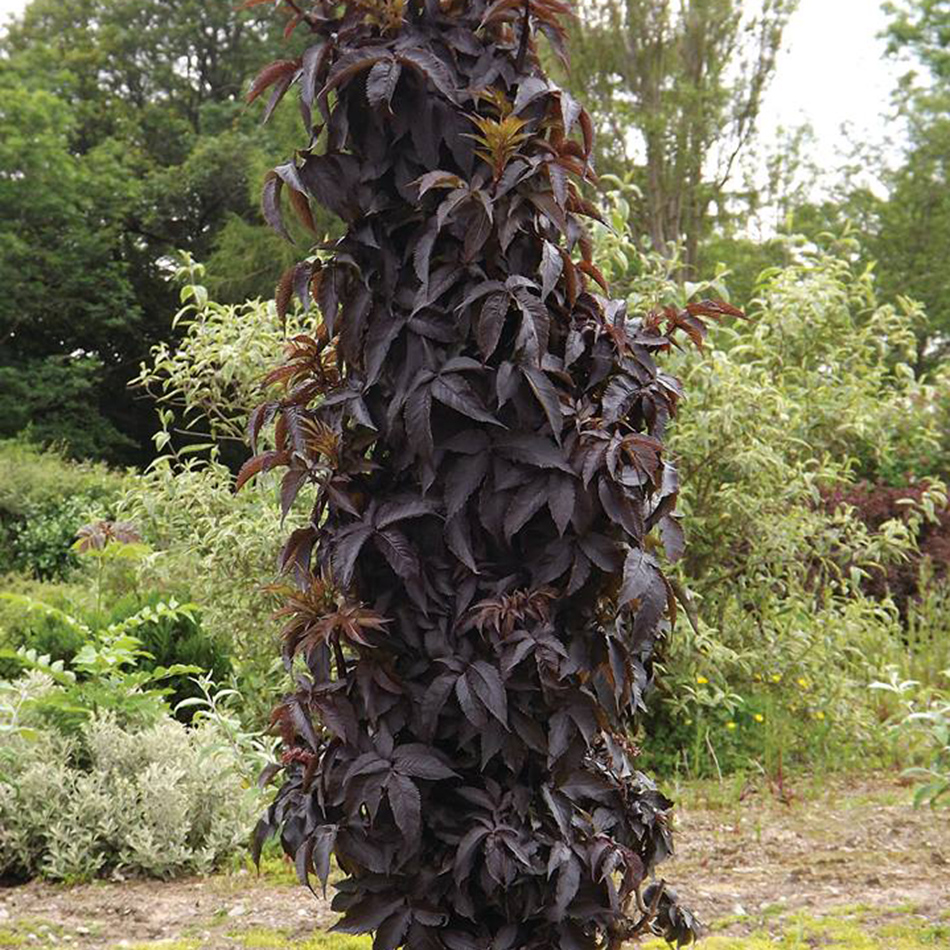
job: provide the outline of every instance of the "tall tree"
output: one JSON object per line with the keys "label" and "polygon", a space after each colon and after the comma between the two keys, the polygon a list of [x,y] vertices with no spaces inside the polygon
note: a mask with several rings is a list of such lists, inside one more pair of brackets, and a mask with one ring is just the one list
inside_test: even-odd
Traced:
{"label": "tall tree", "polygon": [[[282,128],[289,144],[290,122],[283,121],[265,138],[259,130],[260,103],[247,108],[243,98],[260,58],[282,54],[286,47],[280,23],[253,10],[237,14],[224,0],[34,0],[0,39],[0,276],[5,291],[0,299],[0,364],[6,397],[0,411],[0,434],[9,434],[28,424],[39,437],[68,441],[76,453],[102,455],[125,462],[147,460],[154,423],[151,404],[127,392],[126,384],[153,343],[170,337],[176,290],[169,282],[169,258],[178,248],[213,263],[211,281],[219,293],[271,295],[286,253],[263,221],[258,198],[260,176],[282,152]],[[250,246],[263,251],[264,268],[251,267],[243,252]],[[76,412],[96,425],[75,426]]]}
{"label": "tall tree", "polygon": [[950,7],[945,0],[889,0],[881,6],[892,18],[885,32],[890,53],[905,56],[910,56],[926,69],[936,82],[950,87]]}
{"label": "tall tree", "polygon": [[928,0],[904,0],[883,5],[892,18],[884,34],[890,54],[907,67],[893,92],[892,128],[898,128],[902,148],[898,153],[862,142],[855,147],[860,170],[871,168],[885,190],[851,187],[847,173],[836,193],[820,205],[804,204],[795,210],[794,228],[808,235],[851,228],[861,241],[861,254],[867,264],[874,264],[878,288],[885,301],[906,295],[923,303],[928,320],[917,323],[917,371],[931,370],[950,355],[950,186],[950,4]]}
{"label": "tall tree", "polygon": [[568,84],[591,111],[608,147],[598,156],[601,167],[610,170],[636,168],[636,181],[643,193],[640,228],[663,253],[674,243],[683,245],[687,268],[696,265],[700,243],[709,227],[711,209],[722,200],[738,156],[754,134],[764,91],[774,71],[783,31],[798,0],[647,0],[583,0],[572,40],[574,50]]}
{"label": "tall tree", "polygon": [[918,368],[933,366],[950,352],[950,215],[950,5],[943,0],[904,0],[883,5],[892,18],[885,35],[890,53],[910,66],[895,92],[895,103],[907,129],[907,147],[903,161],[896,169],[886,170],[882,176],[888,189],[887,200],[871,200],[873,211],[868,252],[879,261],[879,282],[884,295],[904,294],[922,301],[929,316],[928,326],[918,328]]}
{"label": "tall tree", "polygon": [[0,435],[12,435],[29,425],[38,438],[68,441],[78,453],[116,456],[135,446],[100,404],[101,378],[122,388],[109,369],[122,362],[124,354],[139,347],[144,319],[126,265],[121,258],[121,215],[138,188],[131,172],[135,165],[106,142],[80,155],[71,150],[69,140],[77,119],[67,103],[50,92],[29,87],[8,70],[0,70],[0,283]]}

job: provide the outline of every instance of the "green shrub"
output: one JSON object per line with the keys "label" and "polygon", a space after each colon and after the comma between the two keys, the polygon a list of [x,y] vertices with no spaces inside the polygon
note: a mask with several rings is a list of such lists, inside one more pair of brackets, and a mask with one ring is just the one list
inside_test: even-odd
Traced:
{"label": "green shrub", "polygon": [[68,461],[58,450],[40,448],[22,440],[0,440],[0,571],[25,571],[42,580],[63,580],[79,564],[70,547],[79,527],[96,517],[104,517],[116,503],[130,476],[117,474],[100,463]]}
{"label": "green shrub", "polygon": [[914,747],[923,763],[904,770],[904,774],[918,782],[914,800],[916,806],[927,804],[933,808],[950,806],[950,668],[939,670],[933,668],[927,671],[931,684],[901,677],[900,664],[892,664],[886,669],[887,677],[869,685],[882,699],[887,714],[881,717],[889,723],[896,744],[900,742]]}
{"label": "green shrub", "polygon": [[25,571],[42,580],[64,580],[80,563],[71,547],[78,529],[92,518],[104,516],[105,511],[100,501],[94,497],[83,495],[74,495],[59,502],[39,507],[29,516],[14,523],[9,529],[10,565],[14,570]]}
{"label": "green shrub", "polygon": [[[41,655],[47,655],[54,661],[71,661],[85,641],[85,635],[73,625],[63,621],[58,612],[47,613],[29,609],[28,602],[39,600],[68,615],[86,610],[88,602],[88,587],[84,585],[42,582],[28,575],[7,575],[0,578],[0,592],[17,595],[13,598],[0,598],[0,649],[11,652],[25,646]],[[0,679],[13,677],[20,671],[21,665],[14,657],[0,655]]]}
{"label": "green shrub", "polygon": [[[136,627],[135,634],[148,656],[141,661],[142,668],[149,670],[159,667],[170,667],[177,664],[198,667],[218,683],[226,682],[232,673],[231,659],[221,642],[208,634],[201,621],[201,612],[161,614],[156,610],[165,599],[159,592],[153,591],[143,596],[128,594],[111,607],[108,619],[109,624],[120,623],[148,608],[152,609],[154,616]],[[201,691],[192,676],[183,674],[167,678],[165,683],[171,690],[168,699],[173,709],[185,699],[202,696]]]}
{"label": "green shrub", "polygon": [[[265,477],[236,496],[232,470],[221,459],[246,458],[245,429],[247,417],[260,398],[260,382],[286,335],[300,328],[293,312],[283,328],[272,301],[249,301],[239,306],[225,306],[209,298],[206,288],[197,284],[203,268],[187,260],[177,276],[190,282],[182,289],[183,308],[175,318],[184,335],[174,352],[162,345],[153,349],[150,363],[142,366],[137,383],[150,392],[160,406],[156,447],[163,453],[142,476],[130,484],[120,506],[122,516],[136,522],[153,551],[139,566],[140,583],[145,587],[184,591],[202,606],[202,627],[229,657],[245,698],[243,713],[248,723],[265,724],[285,682],[274,659],[275,629],[270,619],[275,603],[264,587],[276,577],[276,561],[281,542],[279,490],[275,476]],[[181,430],[191,433],[183,444]]]}
{"label": "green shrub", "polygon": [[45,722],[53,723],[64,734],[77,734],[88,720],[105,711],[118,715],[120,724],[131,726],[150,725],[169,712],[167,697],[174,691],[167,681],[177,676],[203,673],[199,667],[176,664],[168,667],[144,665],[152,659],[141,647],[141,641],[130,632],[157,617],[190,616],[190,605],[179,605],[175,600],[146,608],[123,621],[103,629],[93,630],[74,617],[40,602],[4,592],[0,599],[14,599],[35,612],[59,617],[64,624],[72,625],[84,638],[84,643],[75,656],[67,663],[22,647],[15,652],[4,649],[0,655],[17,660],[19,669],[45,672],[54,679],[59,688],[29,703],[32,712]]}
{"label": "green shrub", "polygon": [[[906,770],[906,774],[920,782],[914,799],[916,805],[928,804],[932,807],[950,806],[950,700],[933,701],[928,708],[912,712],[908,718],[908,726],[923,730],[928,738],[931,752],[931,761],[924,767],[917,767]],[[950,681],[950,670],[946,670],[943,675]]]}
{"label": "green shrub", "polygon": [[[122,727],[111,713],[93,716],[78,737],[67,737],[50,728],[18,728],[0,732],[3,776],[0,780],[0,876],[26,878],[39,875],[53,880],[76,881],[114,874],[165,877],[186,873],[207,873],[246,842],[260,798],[244,779],[241,761],[228,740],[210,721],[192,729],[166,716],[143,731]],[[57,688],[41,674],[32,674],[5,690],[36,695]]]}
{"label": "green shrub", "polygon": [[[178,610],[174,595],[166,591],[140,591],[135,567],[149,551],[139,540],[134,525],[100,521],[80,528],[80,539],[66,550],[87,562],[92,583],[74,600],[55,587],[29,586],[19,593],[10,589],[0,595],[0,620],[7,620],[0,628],[0,645],[7,651],[21,649],[71,664],[75,657],[102,633],[112,636],[124,631],[134,632],[138,649],[136,656],[139,668],[146,671],[178,665],[210,672],[222,680],[232,672],[227,651],[204,631],[193,605]],[[164,685],[175,704],[198,694],[187,674],[168,677]],[[17,657],[0,656],[0,671],[10,677],[19,669]]]}
{"label": "green shrub", "polygon": [[697,633],[685,622],[670,641],[658,678],[663,686],[651,706],[650,741],[644,745],[647,765],[664,775],[676,770],[692,776],[709,776],[761,766],[773,775],[781,766],[832,770],[888,764],[892,744],[866,687],[880,668],[906,650],[896,609],[861,596],[836,596],[819,605],[806,591],[767,600],[758,614],[745,608],[738,599],[726,602],[719,626],[711,627],[699,616]]}
{"label": "green shrub", "polygon": [[[212,675],[216,682],[225,683],[233,672],[230,657],[220,644],[209,636],[201,624],[199,611],[190,610],[186,613],[162,610],[167,598],[156,590],[145,594],[129,593],[109,606],[102,624],[104,628],[121,626],[131,619],[135,620],[134,632],[145,655],[139,659],[139,667],[146,671],[180,665],[197,668]],[[81,605],[40,587],[32,595],[57,610],[30,609],[28,603],[6,604],[3,612],[14,621],[8,629],[0,633],[0,646],[10,650],[23,649],[69,665],[88,641],[89,635],[85,630],[95,630],[97,621],[95,610]],[[173,708],[187,698],[201,696],[200,691],[189,674],[167,677],[163,684],[169,689],[168,702]],[[0,656],[0,677],[13,677],[23,667],[17,657]],[[191,715],[184,712],[186,721]]]}
{"label": "green shrub", "polygon": [[26,517],[39,507],[56,504],[73,495],[85,496],[106,502],[113,500],[121,491],[129,476],[110,469],[102,463],[71,461],[54,448],[41,448],[22,439],[0,440],[0,518]]}
{"label": "green shrub", "polygon": [[276,577],[276,558],[279,544],[279,508],[275,483],[265,481],[235,496],[232,475],[225,465],[192,459],[177,465],[171,458],[161,458],[129,490],[122,501],[121,513],[141,527],[153,550],[139,565],[139,583],[150,588],[187,590],[193,600],[203,605],[202,620],[210,635],[244,658],[271,651],[273,641],[268,635],[274,599],[261,589]]}
{"label": "green shrub", "polygon": [[143,363],[133,384],[147,391],[159,406],[160,429],[154,438],[158,451],[168,453],[205,451],[214,454],[231,449],[246,458],[246,419],[262,396],[261,378],[269,370],[274,352],[300,327],[299,316],[293,312],[280,319],[273,301],[250,300],[238,305],[224,305],[210,298],[207,289],[198,282],[204,277],[204,267],[185,256],[175,276],[183,285],[181,291],[182,309],[174,316],[173,325],[183,334],[174,348],[162,342],[151,349],[149,363]]}
{"label": "green shrub", "polygon": [[[677,581],[692,624],[680,623],[668,646],[652,708],[647,757],[661,772],[677,768],[704,775],[755,764],[775,771],[785,762],[832,767],[873,760],[888,753],[889,741],[866,688],[888,662],[905,661],[912,653],[891,602],[865,597],[860,587],[871,572],[910,556],[921,525],[945,505],[943,486],[933,482],[903,515],[866,525],[846,506],[823,506],[821,494],[862,477],[892,478],[902,466],[937,457],[945,440],[936,406],[940,384],[914,375],[914,326],[925,318],[917,305],[883,306],[877,300],[871,271],[853,273],[846,241],[827,251],[790,238],[785,250],[791,265],[762,274],[748,320],[731,322],[712,332],[704,359],[676,357],[672,368],[687,393],[671,434],[682,478],[680,509],[688,544]],[[624,287],[632,311],[680,305],[707,285],[679,285],[670,278],[676,263],[641,253],[627,233],[622,190],[614,195],[613,232],[601,229],[596,237],[615,286]],[[914,631],[918,643],[933,642],[925,631]]]}
{"label": "green shrub", "polygon": [[[196,666],[159,666],[142,648],[141,632],[160,647],[182,649],[169,631],[186,630],[196,637],[199,630],[189,605],[154,600],[107,626],[89,626],[74,616],[19,592],[0,595],[1,602],[53,620],[83,636],[82,646],[67,662],[20,647],[15,676],[0,683],[0,877],[41,875],[56,880],[84,880],[98,875],[135,873],[164,877],[179,873],[207,872],[245,841],[260,801],[250,778],[259,768],[268,747],[257,737],[246,733],[226,707],[231,691],[217,692],[207,675],[193,682],[180,712],[194,721],[189,727],[173,718],[168,699],[175,681],[201,672]],[[113,611],[122,616],[134,604],[131,599]],[[196,638],[194,650],[199,653],[205,645]]]}

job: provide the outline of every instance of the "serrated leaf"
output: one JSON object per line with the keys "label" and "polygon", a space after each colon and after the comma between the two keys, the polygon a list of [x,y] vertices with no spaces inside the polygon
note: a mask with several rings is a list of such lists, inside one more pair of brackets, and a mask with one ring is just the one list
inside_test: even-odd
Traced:
{"label": "serrated leaf", "polygon": [[381,923],[374,936],[372,950],[396,950],[402,943],[408,927],[413,915],[409,908],[403,907],[398,909]]}
{"label": "serrated leaf", "polygon": [[409,846],[414,850],[421,838],[421,796],[415,783],[409,778],[394,771],[388,780],[387,795],[398,828]]}
{"label": "serrated leaf", "polygon": [[476,421],[503,427],[501,423],[483,408],[471,387],[461,375],[455,374],[436,378],[432,383],[431,388],[432,396],[440,402],[458,412]]}
{"label": "serrated leaf", "polygon": [[555,287],[563,269],[564,263],[559,248],[546,240],[543,245],[540,269],[542,280],[541,300],[544,301]]}
{"label": "serrated leaf", "polygon": [[251,855],[256,867],[259,869],[260,859],[263,846],[266,841],[275,834],[277,829],[272,823],[265,818],[261,818],[257,823],[253,832],[251,842]]}
{"label": "serrated leaf", "polygon": [[685,550],[685,538],[683,529],[678,520],[673,515],[667,515],[661,519],[659,523],[661,538],[668,559],[674,563],[682,558]]}
{"label": "serrated leaf", "polygon": [[496,439],[495,444],[500,454],[509,459],[542,468],[553,468],[570,474],[574,473],[563,451],[552,439],[538,435],[522,435],[515,437],[503,437]]}
{"label": "serrated leaf", "polygon": [[423,175],[416,181],[419,191],[419,197],[422,198],[426,193],[434,188],[441,188],[464,189],[464,183],[462,179],[454,173],[442,170],[434,170]]}
{"label": "serrated leaf", "polygon": [[551,473],[548,478],[547,502],[551,515],[561,537],[569,524],[574,511],[576,493],[575,480],[569,476]]}
{"label": "serrated leaf", "polygon": [[404,896],[393,898],[378,894],[372,894],[350,905],[342,918],[329,929],[332,931],[353,934],[371,933],[377,930],[388,917],[404,904]]}
{"label": "serrated leaf", "polygon": [[421,743],[408,743],[395,747],[393,755],[393,761],[395,769],[402,774],[410,777],[431,780],[438,780],[459,777],[457,773],[446,765],[442,759],[432,748]]}
{"label": "serrated leaf", "polygon": [[560,400],[556,388],[548,377],[543,371],[532,366],[525,366],[523,372],[535,397],[543,410],[550,426],[556,442],[561,444],[561,431],[563,424],[563,417],[561,413]]}
{"label": "serrated leaf", "polygon": [[634,634],[637,639],[652,633],[664,611],[668,601],[668,591],[658,565],[652,556],[637,548],[632,548],[625,559],[622,583],[618,598],[621,605],[637,604],[634,623]]}
{"label": "serrated leaf", "polygon": [[300,60],[279,60],[270,64],[261,71],[255,78],[246,97],[246,102],[250,105],[265,89],[285,78],[288,85],[294,74],[300,65]]}
{"label": "serrated leaf", "polygon": [[347,587],[352,579],[355,562],[363,546],[373,533],[373,528],[361,524],[349,529],[346,533],[338,535],[332,548],[332,561],[334,573],[341,587]]}
{"label": "serrated leaf", "polygon": [[580,885],[581,875],[581,864],[573,854],[560,867],[555,894],[555,910],[556,919],[563,919],[569,905],[576,895]]}
{"label": "serrated leaf", "polygon": [[268,471],[275,467],[289,465],[291,458],[290,453],[283,451],[270,450],[253,457],[244,463],[238,473],[235,483],[235,492],[240,491],[250,478],[260,473]]}
{"label": "serrated leaf", "polygon": [[513,536],[546,504],[547,499],[543,491],[539,491],[539,486],[530,482],[517,491],[506,509],[504,520],[504,531],[506,539],[510,541]]}
{"label": "serrated leaf", "polygon": [[516,345],[532,361],[540,365],[542,355],[547,352],[550,324],[550,317],[546,306],[542,301],[525,290],[517,290],[514,295],[515,302],[522,313],[522,319]]}
{"label": "serrated leaf", "polygon": [[477,728],[482,728],[489,722],[484,708],[476,697],[467,678],[467,673],[457,677],[455,684],[455,692],[464,716]]}
{"label": "serrated leaf", "polygon": [[446,518],[451,519],[461,510],[467,500],[480,486],[488,470],[490,458],[486,452],[469,457],[465,456],[454,460],[446,472],[444,496]]}
{"label": "serrated leaf", "polygon": [[274,111],[282,100],[290,86],[294,78],[294,72],[289,72],[279,78],[274,85],[266,107],[262,117],[262,123],[266,124],[272,116]]}
{"label": "serrated leaf", "polygon": [[446,522],[444,534],[446,544],[451,552],[474,574],[479,574],[472,546],[471,527],[468,519],[461,515],[457,515]]}
{"label": "serrated leaf", "polygon": [[457,847],[453,864],[453,875],[457,884],[461,885],[468,877],[472,869],[477,848],[489,833],[488,829],[477,824],[463,836]]}
{"label": "serrated leaf", "polygon": [[313,838],[308,838],[303,841],[297,849],[295,856],[295,866],[298,882],[307,887],[315,894],[309,880],[309,874],[311,863],[311,859],[314,843]]}
{"label": "serrated leaf", "polygon": [[392,528],[387,528],[377,532],[374,536],[374,542],[394,572],[404,580],[419,575],[420,567],[417,553],[406,537],[399,530]]}
{"label": "serrated leaf", "polygon": [[374,108],[382,106],[389,108],[402,68],[398,62],[391,60],[381,60],[373,65],[367,78],[366,89],[368,102]]}
{"label": "serrated leaf", "polygon": [[524,79],[519,83],[518,90],[512,110],[514,114],[520,113],[530,104],[549,92],[549,85],[547,81],[539,77],[529,77]]}
{"label": "serrated leaf", "polygon": [[302,467],[289,469],[282,478],[280,492],[280,506],[282,519],[286,517],[293,504],[300,489],[309,474],[308,468]]}
{"label": "serrated leaf", "polygon": [[485,707],[502,725],[507,726],[507,697],[504,684],[497,669],[485,661],[478,660],[471,665],[465,675],[470,686]]}
{"label": "serrated leaf", "polygon": [[406,430],[409,442],[413,449],[423,458],[430,458],[433,451],[433,443],[430,420],[431,412],[432,393],[428,386],[421,386],[408,397],[404,411]]}
{"label": "serrated leaf", "polygon": [[385,528],[396,523],[436,513],[435,504],[430,500],[412,495],[402,495],[381,505],[378,510],[375,519],[375,523],[378,528]]}
{"label": "serrated leaf", "polygon": [[603,415],[605,420],[611,422],[624,418],[629,414],[633,405],[640,395],[640,387],[634,379],[625,375],[614,377],[609,384],[602,399]]}
{"label": "serrated leaf", "polygon": [[266,177],[262,192],[262,212],[266,221],[278,234],[292,244],[292,239],[284,224],[280,204],[280,197],[283,181],[273,171]]}
{"label": "serrated leaf", "polygon": [[425,229],[413,248],[413,264],[417,276],[427,291],[429,276],[431,253],[438,235],[439,231],[435,221],[430,219]]}
{"label": "serrated leaf", "polygon": [[401,50],[396,57],[403,63],[410,66],[419,72],[448,99],[453,102],[457,102],[457,94],[454,81],[448,67],[428,50],[411,48]]}
{"label": "serrated leaf", "polygon": [[489,295],[483,305],[476,328],[476,336],[480,353],[485,360],[489,359],[497,347],[511,303],[510,298],[507,292],[500,292]]}
{"label": "serrated leaf", "polygon": [[344,84],[356,75],[368,69],[378,62],[385,60],[391,60],[391,56],[387,51],[378,49],[359,49],[346,53],[339,57],[330,71],[326,84],[319,95],[324,96],[333,89]]}

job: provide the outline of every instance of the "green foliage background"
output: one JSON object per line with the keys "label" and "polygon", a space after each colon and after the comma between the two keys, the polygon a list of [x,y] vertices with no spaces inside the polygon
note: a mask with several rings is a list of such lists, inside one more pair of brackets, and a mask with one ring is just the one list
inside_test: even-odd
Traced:
{"label": "green foliage background", "polygon": [[[275,663],[272,584],[281,529],[277,483],[266,474],[236,497],[232,474],[246,457],[244,425],[284,339],[313,318],[291,312],[284,326],[270,300],[276,279],[299,252],[271,234],[258,211],[262,175],[293,148],[298,118],[289,107],[276,111],[266,138],[258,128],[260,105],[241,101],[254,72],[289,49],[271,15],[198,0],[34,0],[0,38],[0,591],[0,716],[0,757],[24,782],[0,782],[0,816],[11,795],[46,795],[27,760],[42,748],[82,809],[92,808],[112,780],[76,758],[77,729],[110,731],[95,700],[121,684],[117,729],[164,729],[166,747],[191,756],[197,739],[178,722],[171,706],[187,698],[178,720],[214,710],[214,743],[225,743],[244,767],[261,755],[260,731],[286,683]],[[608,204],[607,227],[597,230],[597,259],[634,314],[707,296],[729,298],[749,314],[714,330],[704,353],[673,357],[686,392],[674,433],[688,555],[675,569],[682,611],[666,650],[644,745],[644,764],[662,775],[882,766],[918,769],[924,800],[946,800],[950,786],[950,589],[945,561],[919,562],[917,533],[947,505],[940,480],[950,476],[950,11],[928,0],[890,3],[889,47],[909,65],[892,103],[904,133],[904,152],[891,166],[865,148],[858,158],[877,173],[884,191],[852,187],[846,170],[824,191],[789,184],[809,174],[805,133],[790,141],[766,186],[717,177],[678,148],[749,149],[756,132],[735,110],[762,97],[747,73],[689,72],[682,45],[695,34],[676,18],[658,25],[659,2],[592,3],[576,32],[579,62],[569,81],[594,114],[604,144],[599,202]],[[0,837],[0,863],[21,873],[80,878],[130,859],[89,837],[71,851],[12,824]],[[643,77],[614,70],[623,34],[605,24],[655,29],[666,45],[659,78],[675,91],[646,111],[637,107]],[[859,482],[924,487],[923,500],[874,530],[852,510],[824,505],[827,492]],[[690,1],[720,48],[773,50],[794,4],[770,5],[773,34],[735,32],[737,3]],[[80,526],[99,519],[132,521],[144,544],[108,561],[80,555],[72,546]],[[869,597],[865,578],[899,561],[920,568],[920,592],[903,618],[890,600]],[[141,870],[164,875],[211,865],[233,844],[221,828],[206,862],[200,845],[163,867],[143,856]],[[689,206],[674,227],[649,202],[658,153],[665,189]],[[70,684],[56,680],[79,656],[118,657],[118,681],[87,665]],[[154,670],[177,666],[214,672],[203,688],[185,671],[159,681]],[[237,797],[228,800],[221,822],[245,814]],[[635,143],[657,137],[654,163]],[[174,602],[173,616],[142,615]],[[335,221],[321,218],[317,230],[334,234]],[[776,224],[751,238],[765,217]]]}

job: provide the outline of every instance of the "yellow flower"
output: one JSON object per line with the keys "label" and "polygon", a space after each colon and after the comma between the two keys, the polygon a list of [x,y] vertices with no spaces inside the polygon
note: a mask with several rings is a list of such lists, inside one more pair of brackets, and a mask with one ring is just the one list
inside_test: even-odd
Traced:
{"label": "yellow flower", "polygon": [[753,677],[755,681],[761,681],[762,677],[759,673],[755,673]]}
{"label": "yellow flower", "polygon": [[823,720],[825,719],[825,715],[823,711],[817,711],[815,714],[815,718],[819,720]]}
{"label": "yellow flower", "polygon": [[696,682],[700,685],[704,685],[709,683],[708,679],[701,675],[696,675]]}
{"label": "yellow flower", "polygon": [[776,683],[780,682],[782,678],[780,674],[772,674],[771,678],[772,682]]}
{"label": "yellow flower", "polygon": [[798,685],[803,689],[808,689],[809,685],[806,679],[800,676],[797,681]]}
{"label": "yellow flower", "polygon": [[737,727],[735,722],[734,721],[730,721],[726,723],[726,728],[731,731],[735,730]]}
{"label": "yellow flower", "polygon": [[755,721],[760,723],[764,722],[764,717],[761,713],[756,713],[754,716]]}

